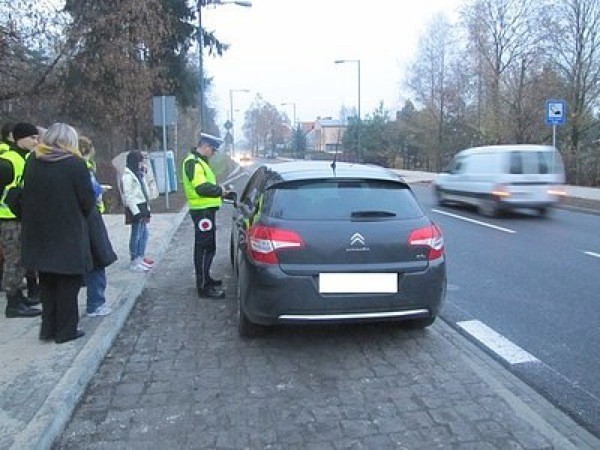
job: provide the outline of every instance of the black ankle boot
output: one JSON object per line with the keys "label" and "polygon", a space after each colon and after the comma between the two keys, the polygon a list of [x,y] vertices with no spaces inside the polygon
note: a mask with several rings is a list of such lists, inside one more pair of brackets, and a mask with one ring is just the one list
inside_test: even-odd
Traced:
{"label": "black ankle boot", "polygon": [[7,318],[29,317],[33,317],[41,315],[41,310],[28,306],[23,303],[18,303],[17,305],[11,306],[7,305],[6,307],[5,314]]}
{"label": "black ankle boot", "polygon": [[26,300],[22,293],[18,290],[16,294],[7,294],[7,304],[5,314],[7,318],[28,317],[33,317],[37,316],[41,314],[41,310],[32,307],[27,305]]}

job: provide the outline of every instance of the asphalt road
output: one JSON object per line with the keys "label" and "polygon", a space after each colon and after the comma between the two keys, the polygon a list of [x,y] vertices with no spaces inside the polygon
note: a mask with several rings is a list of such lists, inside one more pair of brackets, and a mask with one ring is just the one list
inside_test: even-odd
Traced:
{"label": "asphalt road", "polygon": [[[436,206],[429,185],[414,185],[413,189],[424,207],[443,230],[447,250],[449,286],[447,301],[442,317],[448,322],[494,355],[515,373],[580,422],[596,432],[600,431],[600,357],[600,305],[600,218],[596,215],[555,208],[546,219],[525,211],[490,220],[469,209]],[[517,357],[502,356],[503,341],[494,332],[516,346]]]}

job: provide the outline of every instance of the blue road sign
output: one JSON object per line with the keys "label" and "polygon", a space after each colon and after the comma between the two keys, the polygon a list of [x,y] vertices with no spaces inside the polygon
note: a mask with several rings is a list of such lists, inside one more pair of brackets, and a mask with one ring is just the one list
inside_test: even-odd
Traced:
{"label": "blue road sign", "polygon": [[546,103],[546,125],[562,125],[566,123],[566,102],[563,100],[548,100]]}

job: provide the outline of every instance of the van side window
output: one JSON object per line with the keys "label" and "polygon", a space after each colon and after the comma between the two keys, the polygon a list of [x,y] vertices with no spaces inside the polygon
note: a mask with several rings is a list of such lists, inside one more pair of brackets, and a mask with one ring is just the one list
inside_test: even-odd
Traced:
{"label": "van side window", "polygon": [[514,152],[514,151],[510,153],[510,174],[521,174],[523,173],[523,169],[522,152]]}
{"label": "van side window", "polygon": [[538,161],[539,173],[542,174],[546,174],[550,173],[549,166],[552,162],[548,160],[553,156],[551,152],[537,152]]}

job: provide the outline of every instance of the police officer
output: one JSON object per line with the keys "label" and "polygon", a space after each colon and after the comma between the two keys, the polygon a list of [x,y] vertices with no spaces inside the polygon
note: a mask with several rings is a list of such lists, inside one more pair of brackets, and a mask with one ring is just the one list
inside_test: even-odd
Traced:
{"label": "police officer", "polygon": [[215,175],[208,162],[209,158],[215,153],[223,140],[209,134],[201,133],[197,147],[191,151],[183,161],[184,188],[195,231],[194,259],[197,291],[200,297],[217,298],[224,298],[221,280],[213,279],[210,275],[210,269],[216,250],[216,223],[215,219],[216,213],[222,203],[222,198],[228,195],[230,191],[223,188],[217,184]]}
{"label": "police officer", "polygon": [[38,143],[38,131],[35,125],[22,122],[15,125],[12,131],[14,142],[7,151],[0,154],[0,191],[2,195],[0,202],[0,245],[4,252],[4,263],[3,286],[6,292],[7,302],[5,313],[7,318],[36,316],[42,314],[40,310],[31,306],[39,303],[39,298],[26,299],[20,285],[26,272],[21,263],[21,226],[20,222],[5,203],[7,192],[13,187],[20,183],[28,154]]}

